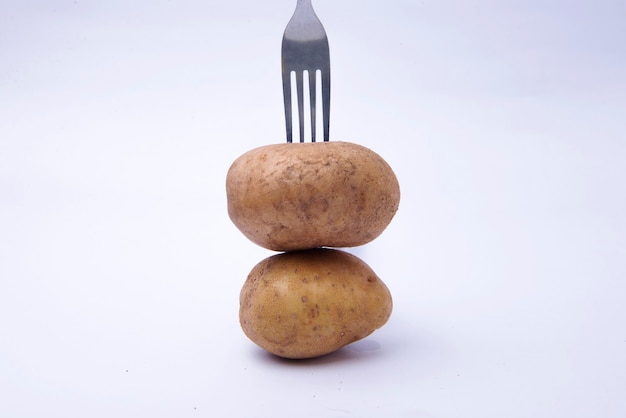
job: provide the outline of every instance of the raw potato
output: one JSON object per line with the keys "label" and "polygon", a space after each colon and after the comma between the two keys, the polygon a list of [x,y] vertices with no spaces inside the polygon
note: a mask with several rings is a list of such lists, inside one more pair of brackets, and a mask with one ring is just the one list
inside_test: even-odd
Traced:
{"label": "raw potato", "polygon": [[233,163],[227,174],[226,185],[229,217],[242,233],[252,241],[265,248],[278,251],[286,251],[324,247],[353,247],[365,244],[379,236],[392,220],[399,206],[400,192],[398,181],[390,166],[377,154],[365,147],[347,142],[332,141],[312,143],[275,144],[254,149],[244,154]]}
{"label": "raw potato", "polygon": [[257,264],[250,273],[241,291],[240,298],[240,322],[244,332],[257,345],[278,356],[295,359],[310,358],[330,353],[344,346],[367,336],[387,322],[392,310],[392,300],[389,290],[368,265],[355,256],[342,251],[329,249],[314,249],[274,255]]}

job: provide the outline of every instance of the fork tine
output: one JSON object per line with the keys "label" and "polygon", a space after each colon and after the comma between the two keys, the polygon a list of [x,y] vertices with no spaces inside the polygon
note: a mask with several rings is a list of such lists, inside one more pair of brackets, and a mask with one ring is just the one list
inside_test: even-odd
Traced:
{"label": "fork tine", "polygon": [[303,71],[296,71],[297,100],[299,121],[299,134],[300,142],[304,142],[304,104]]}
{"label": "fork tine", "polygon": [[311,137],[311,141],[314,142],[316,141],[316,81],[317,71],[315,70],[308,71],[309,79],[309,87],[310,109]]}
{"label": "fork tine", "polygon": [[290,143],[292,142],[292,121],[291,86],[291,75],[289,71],[283,69],[282,76],[283,88],[284,104],[285,114],[286,128],[287,142]]}
{"label": "fork tine", "polygon": [[326,68],[321,71],[322,95],[322,101],[323,121],[324,137],[324,141],[329,141],[330,110],[330,68]]}

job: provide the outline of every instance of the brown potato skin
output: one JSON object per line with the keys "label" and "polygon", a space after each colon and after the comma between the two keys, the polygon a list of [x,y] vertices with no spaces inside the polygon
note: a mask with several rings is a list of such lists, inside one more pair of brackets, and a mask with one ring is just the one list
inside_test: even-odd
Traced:
{"label": "brown potato skin", "polygon": [[332,141],[311,143],[275,144],[256,148],[240,156],[230,167],[226,180],[228,211],[230,218],[240,231],[253,242],[267,249],[278,251],[288,251],[324,247],[353,247],[365,244],[379,236],[391,221],[399,207],[400,195],[399,183],[393,171],[383,158],[368,148],[349,142]]}
{"label": "brown potato skin", "polygon": [[313,358],[330,353],[344,346],[367,336],[387,322],[392,312],[392,298],[388,289],[367,264],[355,256],[343,251],[331,249],[312,249],[274,255],[258,263],[251,271],[240,293],[240,324],[245,334],[260,347],[280,357],[295,359]]}

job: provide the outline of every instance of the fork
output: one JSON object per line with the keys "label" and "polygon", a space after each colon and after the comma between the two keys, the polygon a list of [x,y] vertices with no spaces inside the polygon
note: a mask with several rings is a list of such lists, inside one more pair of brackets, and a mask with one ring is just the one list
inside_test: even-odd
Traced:
{"label": "fork", "polygon": [[330,91],[330,62],[328,41],[326,33],[322,24],[314,11],[310,0],[297,0],[296,9],[283,34],[281,59],[282,63],[282,78],[286,125],[287,142],[291,143],[293,138],[292,131],[293,124],[292,117],[292,97],[291,74],[295,71],[297,101],[299,121],[299,134],[300,142],[304,142],[304,88],[303,81],[304,73],[308,72],[311,133],[311,141],[316,142],[316,91],[317,72],[321,72],[321,86],[323,121],[323,135],[324,141],[329,141]]}

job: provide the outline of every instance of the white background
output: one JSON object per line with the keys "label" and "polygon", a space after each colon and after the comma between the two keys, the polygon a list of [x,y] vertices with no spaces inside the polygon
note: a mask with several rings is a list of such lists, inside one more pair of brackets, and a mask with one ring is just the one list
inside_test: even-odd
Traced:
{"label": "white background", "polygon": [[248,242],[231,223],[226,212],[224,181],[230,162],[252,147],[284,141],[279,43],[296,1],[4,1],[0,6],[0,416],[9,418],[68,417],[495,417],[626,417],[626,165],[626,5],[623,1],[487,0],[394,1],[320,0],[313,2],[330,38],[333,82],[331,138],[367,145],[386,159],[395,170],[402,186],[402,207],[380,239],[353,251],[378,273],[394,294],[394,311],[387,325],[366,339],[325,358],[301,362],[283,361],[266,354],[243,336],[238,323],[238,293],[249,271],[259,261],[273,253]]}

